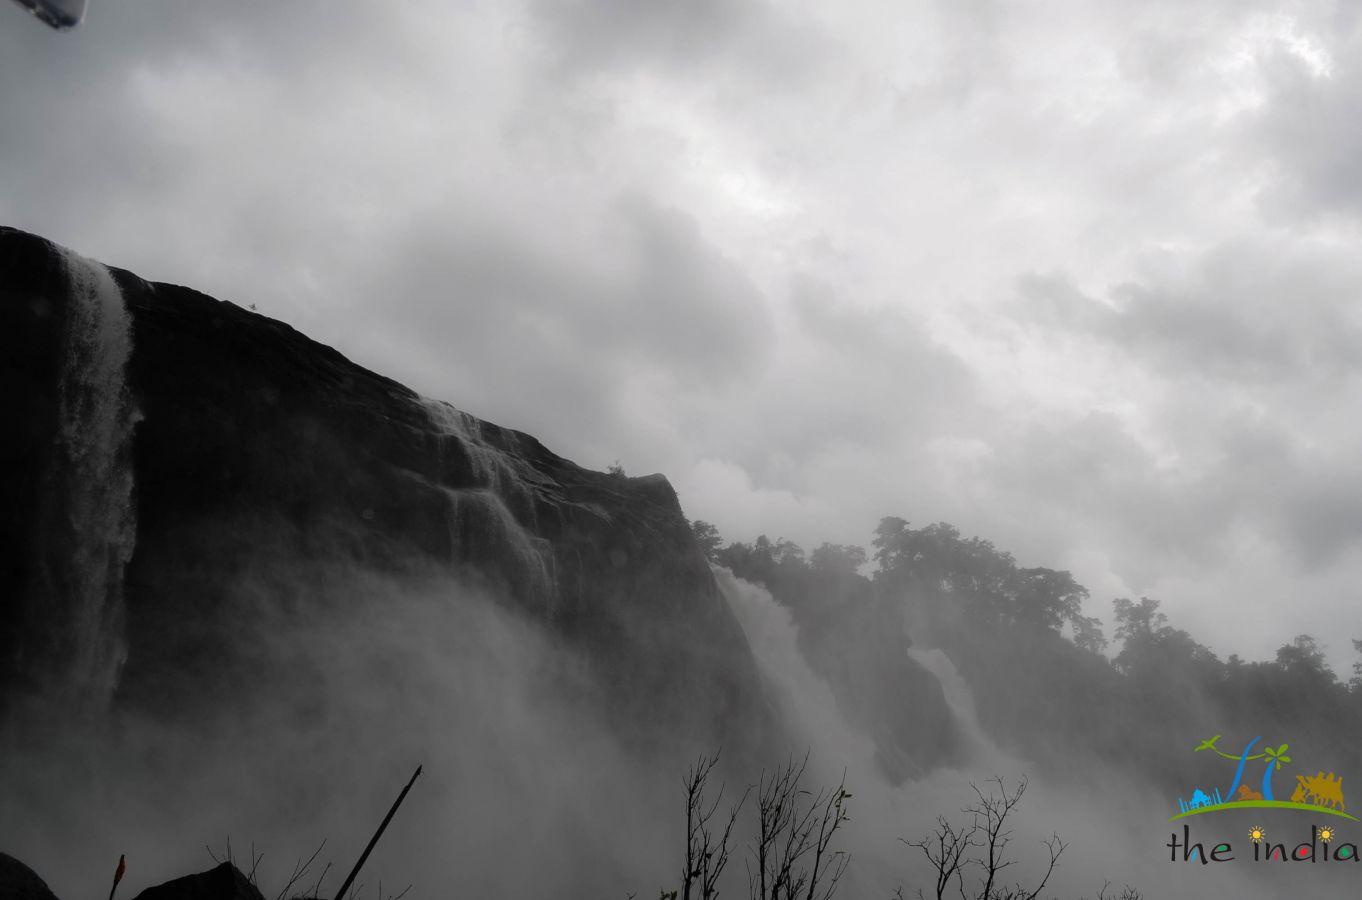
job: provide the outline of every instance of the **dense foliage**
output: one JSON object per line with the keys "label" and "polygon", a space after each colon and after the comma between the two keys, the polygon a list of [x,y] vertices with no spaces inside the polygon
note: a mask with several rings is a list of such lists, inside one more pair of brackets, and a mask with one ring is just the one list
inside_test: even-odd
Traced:
{"label": "dense foliage", "polygon": [[[1290,638],[1271,660],[1248,662],[1233,654],[1224,660],[1185,631],[1172,626],[1155,598],[1116,598],[1112,604],[1112,647],[1097,618],[1083,614],[1090,593],[1066,571],[1020,566],[1011,554],[978,537],[965,538],[950,524],[938,523],[915,529],[903,518],[883,518],[874,534],[872,559],[860,547],[824,544],[809,554],[787,540],[724,543],[713,526],[697,521],[694,528],[711,560],[745,579],[765,585],[793,613],[803,650],[826,676],[837,671],[836,658],[891,659],[862,649],[908,641],[945,650],[972,688],[982,724],[997,742],[1044,765],[1062,767],[1071,775],[1115,762],[1170,786],[1185,780],[1189,752],[1198,740],[1215,733],[1293,742],[1313,768],[1343,772],[1362,768],[1362,662],[1345,683],[1330,668],[1316,638],[1303,634]],[[897,711],[861,709],[855,717],[867,722]]]}

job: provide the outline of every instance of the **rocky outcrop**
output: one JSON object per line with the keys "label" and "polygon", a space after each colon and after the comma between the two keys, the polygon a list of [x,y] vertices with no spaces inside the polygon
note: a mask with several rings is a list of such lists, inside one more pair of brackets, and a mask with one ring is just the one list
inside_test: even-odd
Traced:
{"label": "rocky outcrop", "polygon": [[[210,870],[179,878],[147,889],[135,896],[134,900],[264,900],[262,894],[246,875],[230,862],[224,862]],[[57,900],[44,881],[24,863],[0,852],[0,900]]]}
{"label": "rocky outcrop", "polygon": [[230,862],[224,862],[210,870],[179,878],[145,890],[136,896],[133,900],[263,900],[262,894],[246,876]]}
{"label": "rocky outcrop", "polygon": [[[768,715],[750,651],[687,526],[674,491],[663,477],[628,478],[590,471],[554,454],[532,437],[464,414],[370,371],[277,321],[186,288],[149,282],[114,268],[110,285],[75,289],[74,267],[88,264],[35,236],[0,228],[0,443],[0,614],[16,627],[0,630],[0,693],[13,698],[40,689],[42,680],[87,658],[92,679],[112,661],[122,665],[114,702],[168,714],[241,693],[241,683],[271,677],[233,639],[249,603],[295,604],[301,582],[319,595],[357,569],[396,577],[444,571],[481,584],[576,648],[612,695],[611,707],[639,733],[683,733],[718,741]],[[132,346],[123,374],[134,428],[126,448],[102,416],[121,414],[122,395],[91,398],[75,379],[118,338],[119,322],[108,320],[111,288],[125,308]],[[120,492],[89,498],[79,493],[98,479],[78,476],[92,465],[100,472],[129,471],[128,511],[110,510]],[[102,540],[87,576],[75,583],[53,561],[71,559],[73,542]],[[77,304],[101,302],[102,325]]]}
{"label": "rocky outcrop", "polygon": [[0,853],[0,898],[7,900],[57,900],[44,881],[35,872],[22,862],[4,853]]}

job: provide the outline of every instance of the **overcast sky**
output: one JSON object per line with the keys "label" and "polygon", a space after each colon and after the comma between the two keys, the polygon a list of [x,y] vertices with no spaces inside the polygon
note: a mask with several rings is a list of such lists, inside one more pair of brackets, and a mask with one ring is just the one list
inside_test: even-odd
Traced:
{"label": "overcast sky", "polygon": [[1109,620],[1112,597],[1148,595],[1216,651],[1262,659],[1299,631],[1320,635],[1345,677],[1362,630],[1362,384],[1362,324],[1354,302],[1362,286],[1362,33],[1354,3],[1116,2],[585,2],[93,0],[84,26],[56,35],[7,2],[0,8],[0,218],[152,279],[184,283],[290,323],[363,364],[480,416],[527,431],[583,465],[667,474],[690,517],[712,520],[729,539],[784,535],[801,543],[868,542],[880,516],[949,522],[1013,551],[1022,564],[1068,568],[1094,592],[1089,611]]}

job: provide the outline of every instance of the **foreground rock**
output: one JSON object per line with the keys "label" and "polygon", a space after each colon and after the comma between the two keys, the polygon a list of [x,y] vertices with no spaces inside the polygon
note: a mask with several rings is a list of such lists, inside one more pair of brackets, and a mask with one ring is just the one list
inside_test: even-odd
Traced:
{"label": "foreground rock", "polygon": [[213,869],[193,875],[183,877],[148,889],[138,894],[134,900],[265,900],[260,892],[241,871],[229,862],[224,862]]}
{"label": "foreground rock", "polygon": [[42,879],[22,862],[4,853],[0,853],[0,899],[5,900],[58,900]]}

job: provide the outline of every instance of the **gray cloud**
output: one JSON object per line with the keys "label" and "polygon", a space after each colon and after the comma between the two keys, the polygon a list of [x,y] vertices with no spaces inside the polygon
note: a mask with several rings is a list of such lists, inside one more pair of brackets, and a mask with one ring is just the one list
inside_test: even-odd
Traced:
{"label": "gray cloud", "polygon": [[757,80],[760,89],[779,90],[793,80],[802,81],[828,52],[826,36],[770,4],[738,2],[734,0],[704,0],[679,6],[665,0],[574,2],[537,2],[532,5],[533,27],[557,74],[582,75],[622,69],[649,70],[660,66],[702,75],[720,69],[731,77]]}
{"label": "gray cloud", "polygon": [[1359,81],[1356,58],[1360,41],[1355,24],[1332,45],[1333,59],[1325,75],[1309,61],[1284,49],[1277,49],[1269,59],[1265,89],[1266,99],[1259,111],[1245,123],[1246,138],[1263,147],[1273,164],[1273,179],[1263,192],[1262,211],[1268,218],[1288,222],[1309,221],[1336,214],[1354,218],[1362,211],[1362,189],[1356,176],[1356,161],[1362,149],[1362,125],[1358,124],[1362,106],[1362,85]]}
{"label": "gray cloud", "polygon": [[1161,276],[1114,285],[1103,299],[1086,295],[1062,275],[1029,273],[1018,279],[1018,291],[1028,302],[1030,313],[1052,326],[1081,331],[1139,356],[1150,364],[1175,369],[1180,373],[1244,384],[1338,378],[1357,368],[1362,331],[1352,306],[1362,287],[1362,271],[1351,254],[1341,249],[1284,245],[1273,241],[1231,241],[1202,252],[1188,271],[1173,277]]}
{"label": "gray cloud", "polygon": [[285,320],[367,365],[483,416],[530,431],[584,464],[668,473],[689,511],[739,539],[763,530],[803,541],[866,541],[879,515],[949,521],[1013,550],[1028,564],[1068,566],[1093,589],[1095,613],[1117,592],[1159,595],[1178,624],[1203,627],[1219,648],[1260,655],[1298,631],[1280,599],[1310,590],[1340,634],[1362,631],[1346,587],[1361,576],[1357,350],[1358,238],[1357,15],[1312,4],[850,4],[795,9],[750,3],[655,4],[236,3],[222,7],[154,1],[96,4],[86,25],[64,36],[47,32],[16,8],[0,9],[1,217],[148,277],[186,283]]}

